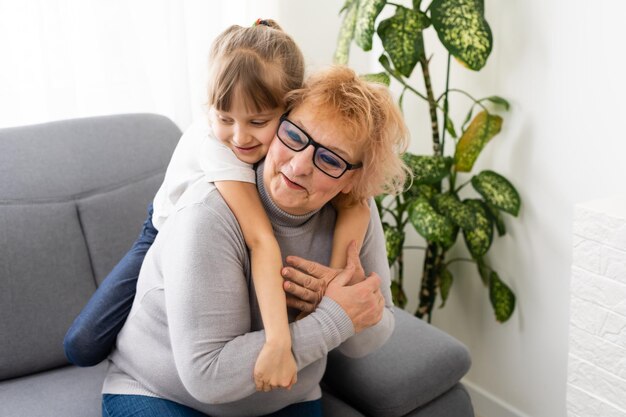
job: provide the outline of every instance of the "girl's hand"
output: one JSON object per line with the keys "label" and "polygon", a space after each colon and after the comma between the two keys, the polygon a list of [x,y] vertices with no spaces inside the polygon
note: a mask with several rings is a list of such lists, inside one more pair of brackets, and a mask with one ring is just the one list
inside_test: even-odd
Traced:
{"label": "girl's hand", "polygon": [[257,359],[254,369],[254,379],[257,391],[261,391],[268,392],[274,389],[283,388],[290,390],[297,380],[297,366],[291,350],[291,343],[285,344],[266,342],[263,347]]}
{"label": "girl's hand", "polygon": [[[318,263],[294,256],[289,256],[286,260],[291,267],[283,268],[283,276],[286,280],[283,285],[287,295],[287,306],[301,310],[303,312],[309,313],[313,311],[321,301],[329,284],[344,269],[336,269],[328,267]],[[347,285],[353,285],[364,280],[365,276],[357,250],[356,244],[353,240],[348,247],[346,269],[350,267],[354,267],[354,271]]]}

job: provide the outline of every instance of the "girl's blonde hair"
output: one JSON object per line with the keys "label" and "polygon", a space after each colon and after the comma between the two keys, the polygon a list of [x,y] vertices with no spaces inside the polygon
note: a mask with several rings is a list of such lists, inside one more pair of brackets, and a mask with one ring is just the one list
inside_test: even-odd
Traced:
{"label": "girl's blonde hair", "polygon": [[285,106],[284,98],[286,93],[302,86],[304,74],[304,59],[300,50],[291,37],[273,20],[264,20],[262,24],[256,24],[250,27],[244,27],[233,25],[220,34],[213,42],[209,57],[208,105],[222,111],[229,111],[235,94],[242,94],[247,110],[261,111]]}
{"label": "girl's blonde hair", "polygon": [[385,193],[396,194],[402,191],[410,170],[401,159],[401,155],[408,147],[408,131],[402,116],[389,91],[384,85],[363,80],[352,70],[344,66],[335,66],[320,71],[309,77],[301,89],[291,91],[287,96],[287,112],[305,104],[316,113],[317,122],[330,125],[339,130],[342,138],[348,138],[352,148],[361,150],[363,167],[355,171],[355,182],[349,197],[355,201]]}

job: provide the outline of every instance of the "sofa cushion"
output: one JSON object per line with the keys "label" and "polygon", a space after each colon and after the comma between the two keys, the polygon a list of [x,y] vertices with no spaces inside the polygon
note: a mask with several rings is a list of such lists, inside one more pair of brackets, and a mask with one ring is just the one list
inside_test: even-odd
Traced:
{"label": "sofa cushion", "polygon": [[0,300],[0,380],[56,367],[67,363],[63,353],[62,342],[66,330],[96,287],[91,268],[88,253],[77,214],[76,205],[72,202],[20,205],[0,205]]}
{"label": "sofa cushion", "polygon": [[0,382],[0,416],[13,417],[23,416],[34,417],[101,417],[101,389],[108,365],[106,361],[94,367],[84,368],[68,366],[50,371],[11,380]]}
{"label": "sofa cushion", "polygon": [[77,201],[78,209],[96,280],[99,285],[117,263],[127,252],[141,231],[143,222],[147,215],[146,206],[152,201],[157,190],[163,179],[164,172],[118,187],[119,188],[101,193]]}
{"label": "sofa cushion", "polygon": [[395,308],[395,328],[388,342],[379,350],[363,358],[349,358],[336,351],[330,352],[324,381],[332,391],[365,414],[374,417],[390,417],[403,416],[410,411],[427,404],[456,385],[470,367],[470,358],[466,347],[450,336],[421,320],[417,319],[405,311]]}
{"label": "sofa cushion", "polygon": [[151,114],[105,116],[61,121],[30,126],[0,129],[0,184],[0,202],[64,201],[81,198],[94,192],[117,188],[131,180],[144,178],[150,174],[163,173],[181,134],[177,126],[167,117]]}
{"label": "sofa cushion", "polygon": [[181,133],[174,123],[165,117],[151,114],[135,114],[97,117],[54,122],[31,126],[0,129],[0,268],[0,314],[5,318],[0,323],[0,380],[58,367],[67,363],[63,354],[62,341],[68,327],[96,288],[96,280],[100,281],[128,249],[140,231],[147,203],[153,198]]}
{"label": "sofa cushion", "polygon": [[462,384],[458,383],[455,386],[445,393],[439,396],[427,404],[406,415],[405,417],[474,417],[474,413],[470,396]]}
{"label": "sofa cushion", "polygon": [[340,399],[336,397],[332,394],[324,390],[322,400],[322,404],[323,416],[330,417],[365,417],[364,415]]}

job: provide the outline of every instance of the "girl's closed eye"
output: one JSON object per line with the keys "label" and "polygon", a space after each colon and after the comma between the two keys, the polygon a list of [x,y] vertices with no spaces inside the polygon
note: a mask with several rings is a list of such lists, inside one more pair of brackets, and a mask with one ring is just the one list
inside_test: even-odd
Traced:
{"label": "girl's closed eye", "polygon": [[217,117],[220,122],[220,123],[225,124],[232,124],[233,122],[233,120],[229,118],[219,115]]}
{"label": "girl's closed eye", "polygon": [[269,120],[253,120],[250,122],[253,126],[258,127],[263,127],[269,123]]}

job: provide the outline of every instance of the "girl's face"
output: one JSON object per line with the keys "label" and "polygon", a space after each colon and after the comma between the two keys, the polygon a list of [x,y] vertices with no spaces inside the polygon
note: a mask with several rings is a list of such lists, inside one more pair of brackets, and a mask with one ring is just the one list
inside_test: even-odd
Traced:
{"label": "girl's face", "polygon": [[[296,215],[302,215],[319,209],[341,192],[348,193],[354,185],[354,171],[347,171],[339,178],[332,178],[324,173],[313,164],[314,147],[310,146],[298,152],[293,151],[277,139],[272,144],[265,160],[264,171],[264,184],[274,202],[282,209],[288,213]],[[307,103],[303,103],[289,113],[289,120],[305,131],[318,143],[332,150],[347,161],[354,163],[360,161],[362,155],[336,127],[336,123],[320,120],[316,113]]]}
{"label": "girl's face", "polygon": [[241,94],[234,94],[230,111],[220,111],[213,107],[210,111],[210,122],[214,133],[218,139],[232,150],[238,159],[246,163],[253,164],[264,158],[268,151],[270,143],[274,137],[283,108],[277,108],[258,112],[247,109],[245,101]]}

